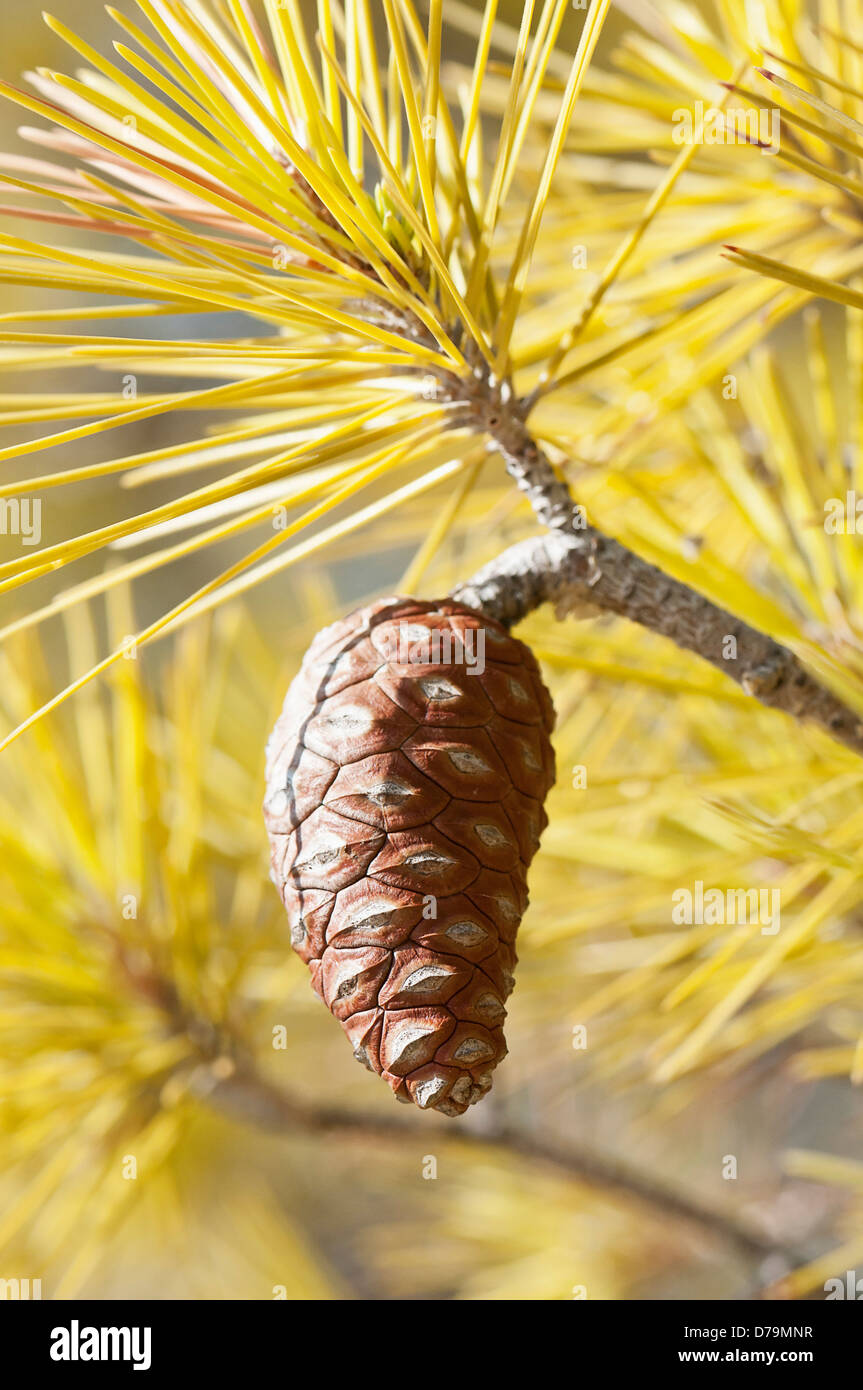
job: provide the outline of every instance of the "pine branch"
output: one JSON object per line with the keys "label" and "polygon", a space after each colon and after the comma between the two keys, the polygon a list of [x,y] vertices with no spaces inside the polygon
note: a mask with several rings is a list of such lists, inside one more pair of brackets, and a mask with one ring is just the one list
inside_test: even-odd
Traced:
{"label": "pine branch", "polygon": [[541,448],[536,443],[516,409],[490,415],[488,408],[477,411],[477,426],[490,432],[515,482],[529,499],[539,520],[550,529],[547,534],[509,548],[453,592],[458,599],[511,627],[545,602],[553,603],[559,616],[603,612],[621,615],[671,640],[717,667],[763,704],[816,725],[856,753],[863,753],[863,719],[813,676],[788,649],[710,601],[688,585],[670,577],[588,523]]}
{"label": "pine branch", "polygon": [[[369,1115],[334,1107],[313,1105],[276,1085],[262,1074],[245,1045],[233,1033],[220,1030],[184,1004],[174,984],[156,969],[130,965],[122,950],[115,955],[127,985],[163,1010],[172,1034],[193,1038],[201,1060],[196,1091],[200,1099],[234,1120],[277,1134],[298,1133],[396,1145],[401,1148],[414,1138],[426,1153],[432,1134],[427,1125],[385,1115]],[[472,1151],[494,1150],[559,1173],[594,1188],[637,1203],[653,1212],[718,1238],[749,1261],[781,1260],[788,1272],[808,1262],[808,1253],[780,1243],[751,1225],[649,1177],[614,1156],[579,1146],[566,1145],[504,1124],[481,1132],[451,1125],[434,1131],[437,1140]],[[768,1272],[772,1285],[777,1280],[776,1270]],[[757,1279],[752,1288],[761,1289],[764,1279]]]}
{"label": "pine branch", "polygon": [[[790,1271],[806,1261],[804,1253],[782,1245],[746,1223],[652,1179],[614,1157],[581,1147],[565,1146],[505,1125],[480,1133],[454,1127],[451,1133],[436,1130],[434,1139],[472,1151],[496,1150],[563,1174],[588,1186],[634,1201],[660,1215],[697,1228],[720,1239],[748,1260],[780,1259]],[[276,1133],[296,1132],[394,1144],[401,1149],[414,1138],[424,1153],[432,1141],[427,1126],[382,1116],[369,1116],[342,1109],[312,1106],[272,1084],[249,1064],[213,1088],[207,1099],[214,1107],[236,1119]]]}

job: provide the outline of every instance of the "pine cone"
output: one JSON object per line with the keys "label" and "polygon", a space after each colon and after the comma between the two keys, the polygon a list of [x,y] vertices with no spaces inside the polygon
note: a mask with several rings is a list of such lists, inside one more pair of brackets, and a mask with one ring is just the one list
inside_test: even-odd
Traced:
{"label": "pine cone", "polygon": [[265,816],[271,843],[273,874],[288,913],[293,947],[311,968],[312,985],[342,1025],[359,1060],[386,1079],[399,1099],[458,1116],[491,1089],[493,1068],[505,1057],[504,1002],[514,986],[516,931],[527,905],[526,873],[547,820],[543,804],[554,777],[553,707],[531,651],[498,624],[454,601],[425,602],[397,596],[359,610],[316,635],[290,688],[268,746]]}

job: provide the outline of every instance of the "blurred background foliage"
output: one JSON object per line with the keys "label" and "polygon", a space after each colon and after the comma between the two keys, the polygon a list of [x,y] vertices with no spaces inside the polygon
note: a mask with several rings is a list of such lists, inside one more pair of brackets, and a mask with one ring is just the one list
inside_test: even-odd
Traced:
{"label": "blurred background foliage", "polygon": [[[264,741],[307,641],[325,621],[383,591],[443,592],[535,524],[492,456],[471,475],[368,522],[226,608],[124,661],[5,752],[0,787],[0,1034],[0,1277],[42,1277],[45,1297],[526,1299],[823,1296],[824,1279],[863,1264],[860,1089],[863,1078],[863,877],[859,852],[862,770],[850,752],[759,707],[696,659],[617,621],[532,616],[519,632],[540,657],[558,712],[558,776],[519,943],[520,966],[507,1029],[510,1054],[487,1101],[456,1123],[430,1115],[393,1139],[390,1096],[357,1066],[310,988],[267,874],[260,806]],[[744,146],[701,149],[627,260],[568,364],[573,382],[537,405],[537,430],[570,457],[573,488],[595,523],[798,650],[861,706],[861,565],[858,537],[824,534],[824,502],[863,479],[863,317],[719,258],[727,240],[847,280],[859,267],[859,224],[824,181]],[[553,187],[519,325],[518,368],[528,386],[566,319],[576,320],[677,152],[670,141],[673,111],[716,90],[764,40],[787,51],[813,19],[863,35],[857,3],[675,4],[614,7]],[[32,628],[29,589],[3,597],[0,694],[4,725],[13,727],[71,676],[211,575],[195,552],[134,586]],[[711,886],[779,888],[782,931],[671,924],[671,894],[700,880]],[[55,490],[45,511],[45,542],[116,517],[114,486]],[[572,9],[515,178],[530,188],[583,19]],[[4,24],[4,73],[65,61],[63,46],[29,10]],[[446,0],[445,77],[456,89],[471,58],[476,8]],[[101,48],[109,28],[99,6],[63,0],[61,18]],[[579,381],[578,364],[644,327],[645,344]],[[170,415],[127,429],[130,453],[173,442]],[[26,390],[93,390],[92,370],[46,372]],[[230,334],[232,319],[177,316],[166,321],[177,336]],[[51,293],[4,285],[2,311],[50,305]],[[300,1108],[275,1124],[259,1102],[286,1095]],[[98,441],[79,441],[66,456],[76,466],[102,458]],[[518,230],[506,220],[494,253],[505,268]],[[502,92],[491,69],[486,113],[493,131]],[[14,144],[18,113],[0,110],[4,147]],[[320,1129],[303,1119],[323,1106],[339,1120]],[[171,495],[157,478],[145,486],[147,506]],[[98,573],[105,561],[87,557],[75,578]],[[518,24],[521,6],[501,4],[503,24]],[[507,29],[494,53],[504,83]],[[21,388],[10,370],[5,403]],[[31,431],[9,425],[4,444]]]}

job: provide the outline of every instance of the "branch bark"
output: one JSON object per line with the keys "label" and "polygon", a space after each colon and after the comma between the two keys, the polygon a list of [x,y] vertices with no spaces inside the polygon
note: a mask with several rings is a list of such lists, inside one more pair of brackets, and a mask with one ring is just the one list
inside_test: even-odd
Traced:
{"label": "branch bark", "polygon": [[806,1253],[782,1245],[746,1223],[652,1179],[613,1157],[555,1143],[505,1126],[481,1134],[455,1125],[432,1131],[427,1126],[384,1116],[368,1116],[341,1109],[311,1106],[274,1086],[251,1065],[216,1085],[207,1098],[212,1105],[232,1117],[276,1133],[296,1132],[392,1144],[401,1148],[414,1139],[424,1153],[433,1139],[471,1150],[497,1150],[647,1207],[660,1216],[671,1218],[721,1240],[749,1261],[782,1260],[790,1271],[806,1262]]}
{"label": "branch bark", "polygon": [[456,598],[511,627],[545,602],[552,603],[560,617],[606,611],[629,619],[695,653],[735,680],[745,692],[767,706],[818,726],[854,752],[863,754],[863,718],[814,677],[791,651],[718,606],[681,581],[675,580],[584,521],[568,490],[518,415],[484,421],[518,486],[530,500],[538,519],[549,528],[548,533],[510,548],[454,591]]}

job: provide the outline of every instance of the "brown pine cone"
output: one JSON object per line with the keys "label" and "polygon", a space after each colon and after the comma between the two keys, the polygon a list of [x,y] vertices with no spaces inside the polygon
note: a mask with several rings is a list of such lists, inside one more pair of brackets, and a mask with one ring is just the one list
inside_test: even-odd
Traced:
{"label": "brown pine cone", "polygon": [[356,611],[315,636],[268,744],[265,816],[271,843],[273,875],[287,909],[293,947],[309,966],[314,988],[341,1023],[359,1060],[386,1079],[399,1099],[458,1116],[491,1089],[493,1068],[505,1057],[504,1002],[514,986],[515,936],[527,904],[526,873],[546,822],[544,800],[554,778],[553,707],[532,652],[501,625],[449,599],[431,603],[395,596]]}

